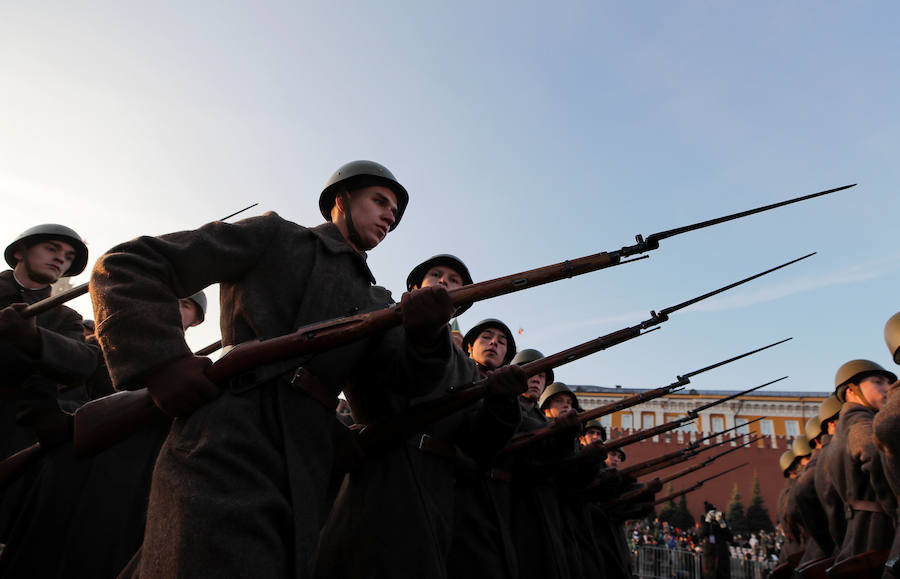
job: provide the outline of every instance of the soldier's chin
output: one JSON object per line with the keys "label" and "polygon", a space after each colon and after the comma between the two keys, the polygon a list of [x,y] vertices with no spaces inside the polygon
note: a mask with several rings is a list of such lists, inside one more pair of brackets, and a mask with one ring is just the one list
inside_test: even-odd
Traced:
{"label": "soldier's chin", "polygon": [[34,271],[28,273],[31,280],[37,283],[46,284],[51,284],[56,282],[62,276],[54,271],[51,273],[47,273]]}

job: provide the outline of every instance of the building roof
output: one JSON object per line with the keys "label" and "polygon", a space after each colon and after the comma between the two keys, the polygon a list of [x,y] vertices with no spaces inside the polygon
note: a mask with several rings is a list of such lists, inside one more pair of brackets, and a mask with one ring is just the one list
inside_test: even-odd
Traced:
{"label": "building roof", "polygon": [[[617,394],[630,395],[649,391],[651,389],[645,388],[605,387],[590,385],[568,385],[577,394]],[[767,391],[759,390],[747,395],[749,396],[803,398],[828,398],[833,392],[771,390]],[[732,395],[742,391],[738,390],[726,390],[708,389],[700,390],[688,388],[671,393],[670,395],[723,396]]]}

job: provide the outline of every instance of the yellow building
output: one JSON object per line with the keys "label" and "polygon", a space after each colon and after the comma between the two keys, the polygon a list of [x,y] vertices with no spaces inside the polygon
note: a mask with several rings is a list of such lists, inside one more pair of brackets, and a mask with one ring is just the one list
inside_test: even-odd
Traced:
{"label": "yellow building", "polygon": [[[818,414],[819,405],[832,393],[828,392],[758,391],[734,399],[701,412],[697,420],[682,427],[681,431],[711,433],[749,422],[757,418],[764,419],[747,427],[738,429],[739,433],[758,433],[770,436],[791,438],[804,432],[805,424],[809,418]],[[709,390],[699,391],[692,389],[672,394],[602,417],[601,421],[608,427],[627,430],[653,427],[686,416],[689,411],[723,397],[735,394],[738,390]],[[586,410],[618,402],[632,395],[642,393],[648,390],[618,387],[612,388],[592,386],[570,386]]]}

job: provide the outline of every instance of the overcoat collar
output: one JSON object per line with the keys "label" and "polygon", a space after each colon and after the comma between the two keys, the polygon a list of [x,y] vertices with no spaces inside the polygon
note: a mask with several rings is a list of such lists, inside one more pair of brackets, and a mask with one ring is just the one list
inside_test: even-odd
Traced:
{"label": "overcoat collar", "polygon": [[343,236],[337,226],[330,222],[315,227],[310,230],[322,243],[327,250],[334,254],[345,253],[355,254],[359,259],[359,264],[366,272],[371,283],[375,284],[376,280],[369,268],[367,264],[367,253],[358,251],[351,246]]}

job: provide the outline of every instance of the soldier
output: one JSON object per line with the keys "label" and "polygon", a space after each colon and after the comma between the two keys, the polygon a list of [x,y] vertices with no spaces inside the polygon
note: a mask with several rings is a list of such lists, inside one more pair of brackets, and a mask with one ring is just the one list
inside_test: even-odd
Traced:
{"label": "soldier", "polygon": [[[10,541],[0,558],[0,577],[116,577],[141,545],[146,520],[145,516],[154,462],[168,431],[168,424],[156,424],[89,459],[76,459],[71,443],[59,446],[43,463],[39,477],[24,502],[23,511],[28,516],[19,516],[11,534]],[[201,324],[205,316],[207,300],[202,291],[178,301],[183,331]]]}
{"label": "soldier", "polygon": [[[894,494],[900,497],[900,383],[895,382],[891,387],[886,403],[876,416],[873,423],[876,443],[882,451],[886,478]],[[884,338],[889,351],[895,363],[900,364],[900,311],[887,320],[884,330]],[[889,555],[885,577],[900,578],[900,532],[895,537]]]}
{"label": "soldier", "polygon": [[[45,447],[55,446],[69,437],[72,419],[61,411],[57,399],[57,384],[78,385],[95,371],[99,358],[99,349],[84,342],[81,316],[70,308],[60,306],[35,317],[26,318],[21,315],[22,309],[51,295],[51,285],[63,277],[79,275],[87,264],[88,250],[80,236],[70,228],[56,224],[46,224],[33,227],[20,234],[4,251],[5,260],[12,269],[0,273],[0,359],[2,363],[3,378],[0,389],[0,460],[40,440]],[[20,507],[24,490],[29,487],[36,473],[34,469],[3,490],[0,512],[0,543],[4,542],[8,529]]]}
{"label": "soldier", "polygon": [[[318,198],[325,224],[309,229],[270,213],[235,223],[214,222],[197,230],[136,239],[112,249],[97,264],[90,284],[99,338],[116,388],[146,387],[159,408],[176,417],[154,470],[140,573],[151,576],[307,576],[320,529],[327,512],[327,488],[335,451],[335,434],[343,427],[336,419],[337,393],[348,384],[356,383],[396,392],[400,397],[421,394],[416,388],[430,387],[445,370],[451,350],[447,325],[453,309],[444,288],[428,288],[402,296],[403,326],[326,352],[263,365],[218,387],[203,374],[211,361],[192,356],[175,324],[178,298],[220,281],[222,343],[225,347],[287,334],[306,324],[390,305],[390,292],[375,285],[364,253],[376,246],[400,223],[410,196],[387,168],[370,161],[355,161],[338,168]],[[347,395],[355,412],[361,405]]]}
{"label": "soldier", "polygon": [[[320,578],[391,577],[445,577],[451,543],[456,469],[474,469],[469,440],[479,437],[468,431],[471,410],[456,413],[418,432],[411,432],[384,448],[375,450],[351,468],[322,533],[316,563],[315,576]],[[413,269],[407,281],[408,290],[439,285],[451,290],[473,282],[463,261],[448,255],[440,255],[427,260]],[[347,395],[363,399],[362,392],[368,392],[368,404],[352,406],[355,420],[362,425],[390,420],[392,415],[406,406],[406,401],[389,392],[372,392],[371,384],[359,384],[360,393],[350,389]],[[479,378],[474,362],[454,347],[449,371],[429,395],[409,402],[415,404],[444,396],[453,388],[472,383]],[[514,369],[504,369],[491,375],[494,380]],[[352,556],[348,556],[347,546],[352,544]]]}
{"label": "soldier", "polygon": [[[519,577],[519,569],[510,528],[510,472],[494,466],[494,454],[509,440],[521,421],[520,406],[516,398],[493,396],[469,414],[468,421],[473,421],[480,426],[472,429],[478,440],[466,441],[465,445],[477,465],[477,470],[466,477],[461,475],[456,487],[452,546],[448,562],[448,577]],[[506,324],[497,319],[489,318],[479,322],[465,334],[462,346],[482,374],[509,364],[516,354],[516,345],[513,333]]]}
{"label": "soldier", "polygon": [[[806,439],[811,450],[811,457],[805,468],[798,478],[794,488],[794,497],[801,525],[812,540],[807,541],[803,556],[798,564],[798,568],[807,563],[830,557],[834,549],[834,543],[828,531],[828,520],[816,490],[815,477],[821,453],[821,447],[817,444],[822,435],[821,422],[817,415],[808,420],[805,427]],[[799,451],[804,452],[799,436],[794,442],[795,452]]]}
{"label": "soldier", "polygon": [[[818,468],[814,469],[814,480],[816,493],[828,522],[827,529],[833,545],[832,550],[826,554],[832,558],[836,555],[837,550],[840,546],[846,531],[847,520],[845,516],[844,503],[837,491],[827,465],[830,460],[829,456],[836,447],[831,444],[842,404],[833,394],[820,405],[818,416],[822,433],[819,437],[817,443],[821,449],[819,458],[817,462]],[[827,545],[827,540],[822,539]]]}
{"label": "soldier", "polygon": [[[517,453],[510,468],[514,474],[511,484],[511,528],[519,565],[520,577],[537,579],[568,578],[570,574],[565,546],[562,540],[562,521],[556,486],[550,474],[540,467],[545,463],[552,462],[572,453],[571,435],[551,437]],[[546,385],[554,381],[554,372],[550,371],[529,377],[526,391],[519,398],[522,420],[517,432],[528,432],[546,427],[550,422],[537,406]],[[544,358],[543,353],[533,349],[520,350],[511,363],[519,365]]]}
{"label": "soldier", "polygon": [[836,566],[856,555],[868,552],[889,549],[894,532],[893,520],[879,500],[887,486],[884,475],[881,456],[873,442],[872,422],[877,412],[883,406],[889,386],[896,381],[896,375],[870,360],[852,360],[839,367],[835,379],[835,397],[844,402],[832,442],[834,449],[828,456],[827,468],[837,491],[844,503],[847,522],[847,530],[835,559]]}
{"label": "soldier", "polygon": [[787,480],[778,497],[776,518],[781,526],[786,539],[780,553],[779,560],[793,568],[802,556],[802,536],[795,524],[791,521],[789,508],[790,498],[796,479],[799,474],[799,461],[792,449],[788,449],[779,457],[779,464],[784,476]]}

